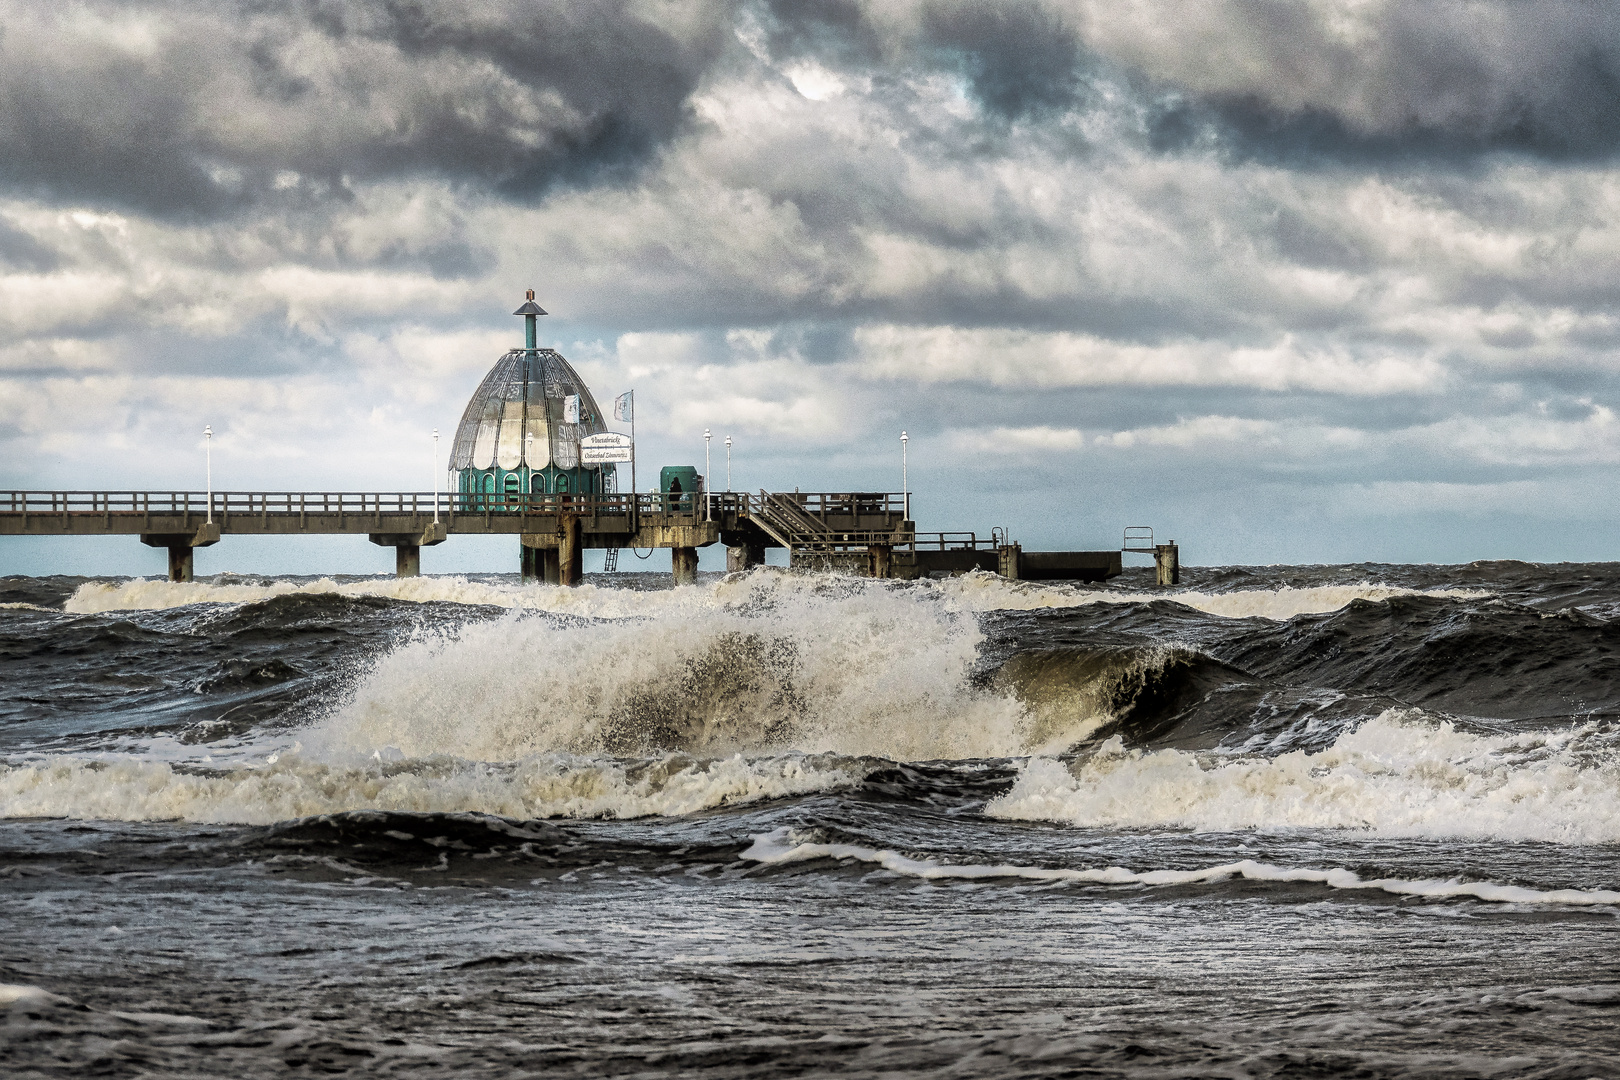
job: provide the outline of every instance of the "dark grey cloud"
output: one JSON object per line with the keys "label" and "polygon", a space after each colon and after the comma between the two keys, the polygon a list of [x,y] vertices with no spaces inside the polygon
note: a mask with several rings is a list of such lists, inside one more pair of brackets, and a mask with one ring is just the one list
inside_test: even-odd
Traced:
{"label": "dark grey cloud", "polygon": [[947,65],[957,67],[967,79],[974,95],[988,113],[1006,120],[1053,114],[1076,104],[1082,86],[1078,41],[1074,28],[1056,13],[1031,0],[990,5],[965,0],[930,4],[923,9],[923,38]]}
{"label": "dark grey cloud", "polygon": [[920,71],[949,71],[962,77],[974,100],[991,120],[1011,120],[1051,114],[1074,105],[1083,88],[1077,28],[1059,11],[1037,0],[1013,0],[992,4],[960,0],[933,0],[918,7],[914,19],[894,24],[883,7],[844,0],[764,0],[763,9],[769,46],[776,57],[812,56],[827,64],[862,70],[879,78]]}
{"label": "dark grey cloud", "polygon": [[[978,109],[978,123],[942,134],[934,154],[1002,154],[1001,127],[1061,130],[1085,153],[1066,118],[1103,109],[1160,153],[1205,151],[1288,166],[1384,166],[1512,152],[1559,160],[1602,159],[1620,152],[1620,11],[1609,5],[1575,2],[1385,4],[1357,10],[1364,23],[1352,41],[1333,25],[1326,6],[1266,0],[1220,0],[1197,8],[1201,21],[1177,28],[1135,26],[1133,6],[932,0],[901,8],[842,0],[740,0],[660,10],[624,0],[572,0],[468,6],[443,0],[237,0],[142,0],[55,6],[0,3],[0,187],[47,201],[122,206],[158,216],[208,218],[265,205],[291,216],[349,198],[354,183],[428,176],[515,201],[532,201],[559,185],[624,182],[692,124],[691,97],[736,48],[735,31],[755,19],[776,59],[803,57],[871,79],[872,95],[905,109],[909,76],[955,74]],[[791,195],[817,227],[888,212],[883,194],[857,177],[822,176]]]}
{"label": "dark grey cloud", "polygon": [[[1604,159],[1620,152],[1620,8],[1586,0],[1551,0],[1535,3],[1440,0],[1423,4],[1385,3],[1356,10],[1272,0],[1227,0],[1199,7],[1204,23],[1189,27],[1172,48],[1163,39],[1109,54],[1135,63],[1161,96],[1150,107],[1148,125],[1152,144],[1164,150],[1213,143],[1229,154],[1293,166],[1313,163],[1387,165],[1471,159],[1485,153],[1512,152],[1553,160]],[[1104,26],[1088,43],[1107,51],[1114,41]],[[1204,50],[1188,47],[1192,36],[1205,36]]]}
{"label": "dark grey cloud", "polygon": [[[219,4],[179,1],[81,5],[52,10],[13,6],[0,20],[0,184],[45,199],[122,205],[160,216],[213,216],[254,204],[343,197],[348,183],[397,177],[436,176],[516,199],[531,199],[559,183],[624,178],[681,131],[690,120],[688,99],[727,40],[731,17],[724,4],[707,5],[674,26],[653,25],[627,0],[558,0],[467,9],[463,4],[382,0]],[[104,21],[107,33],[85,33],[90,21]],[[116,40],[125,25],[138,48]]]}
{"label": "dark grey cloud", "polygon": [[952,71],[960,75],[988,121],[1041,120],[1097,106],[1101,91],[1139,108],[1147,145],[1164,152],[1214,148],[1230,156],[1293,166],[1465,162],[1487,152],[1514,152],[1552,160],[1607,158],[1620,151],[1620,8],[1587,0],[1389,3],[1349,8],[1284,0],[1220,0],[1154,16],[1133,5],[1074,5],[1026,0],[996,4],[925,0],[900,18],[885,6],[803,0],[766,0],[772,48],[779,55],[805,55],[869,71]]}

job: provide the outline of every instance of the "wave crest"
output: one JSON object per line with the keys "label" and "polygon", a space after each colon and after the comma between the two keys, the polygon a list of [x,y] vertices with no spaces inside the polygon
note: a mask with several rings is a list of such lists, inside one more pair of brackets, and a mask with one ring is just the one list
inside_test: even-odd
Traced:
{"label": "wave crest", "polygon": [[640,754],[674,750],[706,755],[800,751],[913,760],[1012,756],[1028,752],[1028,718],[1018,699],[970,685],[982,635],[975,618],[891,589],[857,589],[847,596],[767,589],[730,605],[694,604],[675,617],[567,622],[518,614],[412,640],[380,659],[360,682],[351,700],[304,737],[313,749],[341,753],[395,747],[411,758],[445,754],[484,760],[506,760],[547,752]]}
{"label": "wave crest", "polygon": [[1498,838],[1575,844],[1620,843],[1620,761],[1614,729],[1598,724],[1494,736],[1459,731],[1450,721],[1435,722],[1416,710],[1389,709],[1316,752],[1297,751],[1267,758],[1211,759],[1179,750],[1127,751],[1117,737],[1072,767],[1052,758],[1031,758],[1011,790],[985,807],[989,816],[1012,820],[1050,820],[1086,826],[1228,830],[1298,828],[1363,830],[1389,836]]}
{"label": "wave crest", "polygon": [[212,581],[177,583],[159,579],[84,583],[64,604],[64,611],[76,614],[163,609],[202,603],[247,604],[289,595],[367,597],[422,603],[454,603],[609,618],[634,617],[728,603],[764,592],[783,599],[820,595],[854,595],[900,591],[924,600],[937,599],[956,609],[976,612],[1057,609],[1104,603],[1176,602],[1213,615],[1235,618],[1258,617],[1282,621],[1297,615],[1336,611],[1359,599],[1376,602],[1403,595],[1475,599],[1492,595],[1480,589],[1416,589],[1373,583],[1208,592],[1181,589],[1140,591],[1082,585],[1010,581],[979,570],[958,577],[905,583],[788,572],[769,567],[677,589],[642,590],[585,584],[571,589],[451,576],[298,581],[237,581],[224,574]]}
{"label": "wave crest", "polygon": [[873,764],[830,756],[789,755],[748,761],[740,756],[706,761],[679,754],[631,761],[544,755],[501,767],[453,759],[337,766],[290,752],[257,767],[211,770],[129,758],[106,760],[58,757],[26,764],[0,765],[0,817],[56,817],[134,821],[167,820],[256,825],[348,811],[476,812],[523,820],[542,818],[623,818],[687,814],[718,807],[841,789],[857,784]]}

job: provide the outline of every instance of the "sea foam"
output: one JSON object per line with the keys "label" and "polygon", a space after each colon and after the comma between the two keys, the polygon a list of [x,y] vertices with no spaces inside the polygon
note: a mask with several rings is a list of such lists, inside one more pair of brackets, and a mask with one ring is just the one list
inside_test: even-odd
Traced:
{"label": "sea foam", "polygon": [[837,588],[801,579],[783,586],[731,591],[727,603],[689,603],[675,616],[566,623],[517,613],[445,634],[426,634],[379,659],[347,702],[302,738],[312,750],[328,753],[395,747],[411,758],[443,753],[480,760],[508,760],[545,752],[643,753],[672,749],[711,755],[800,751],[911,760],[1013,756],[1031,752],[1031,721],[1017,698],[970,685],[983,633],[972,615],[901,590]]}
{"label": "sea foam", "polygon": [[1468,599],[1486,598],[1490,592],[1474,589],[1440,589],[1420,590],[1369,582],[1346,585],[1237,590],[1215,593],[1194,590],[1165,588],[1149,592],[1045,582],[1008,581],[995,574],[977,572],[940,580],[933,584],[946,596],[973,610],[1034,610],[1155,601],[1175,602],[1209,614],[1231,618],[1259,617],[1281,622],[1300,614],[1320,614],[1338,610],[1357,600],[1377,602],[1400,596],[1422,596]]}
{"label": "sea foam", "polygon": [[357,810],[424,812],[480,812],[524,820],[540,818],[633,818],[654,815],[666,816],[849,787],[873,767],[873,763],[827,756],[786,755],[752,761],[739,756],[708,761],[675,754],[634,761],[546,754],[500,767],[454,759],[338,765],[287,752],[251,767],[215,770],[123,757],[97,759],[63,756],[0,766],[0,817],[61,817],[109,820],[177,820],[221,824],[266,824],[307,816]]}
{"label": "sea foam", "polygon": [[1620,759],[1613,732],[1595,723],[1554,730],[1531,730],[1509,735],[1475,735],[1415,710],[1391,709],[1343,734],[1327,749],[1261,758],[1199,755],[1178,750],[1128,751],[1115,738],[1076,766],[1043,756],[1029,760],[1011,791],[986,806],[989,816],[1012,820],[1047,820],[1090,826],[1215,830],[1317,828],[1365,831],[1387,836],[1491,838],[1585,844],[1620,842]]}
{"label": "sea foam", "polygon": [[361,579],[341,582],[326,578],[310,581],[237,582],[227,579],[182,583],[148,579],[85,583],[64,603],[64,611],[80,614],[169,608],[203,603],[244,604],[290,595],[333,595],[490,606],[607,618],[647,616],[732,601],[740,594],[766,589],[784,596],[830,590],[846,593],[900,591],[914,594],[921,602],[936,599],[966,611],[1031,610],[1165,600],[1223,617],[1261,617],[1283,621],[1296,615],[1336,611],[1357,599],[1375,601],[1410,595],[1479,599],[1490,593],[1474,589],[1417,590],[1370,582],[1350,585],[1244,590],[1216,593],[1179,589],[1144,591],[1062,583],[1010,581],[979,570],[959,577],[906,583],[783,572],[775,568],[760,568],[750,573],[667,590],[636,590],[586,584],[575,588],[475,580],[460,576]]}
{"label": "sea foam", "polygon": [[1470,898],[1493,902],[1527,904],[1620,905],[1620,891],[1567,889],[1541,890],[1489,882],[1456,880],[1364,879],[1350,870],[1282,867],[1250,860],[1189,870],[1160,870],[1136,872],[1117,866],[1094,868],[1057,868],[1010,864],[957,864],[914,858],[889,849],[801,840],[788,827],[757,836],[741,858],[762,864],[773,865],[822,859],[851,860],[873,864],[892,874],[935,881],[950,880],[974,881],[1000,879],[1114,886],[1183,886],[1207,884],[1238,878],[1259,881],[1318,883],[1336,889],[1381,891],[1396,895],[1440,899]]}

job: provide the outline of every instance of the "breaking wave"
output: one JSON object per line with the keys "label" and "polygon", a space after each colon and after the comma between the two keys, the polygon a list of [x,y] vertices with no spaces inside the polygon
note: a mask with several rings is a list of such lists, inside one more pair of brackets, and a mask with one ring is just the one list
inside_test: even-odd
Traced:
{"label": "breaking wave", "polygon": [[1239,589],[1227,592],[1208,592],[1174,589],[1157,589],[1145,592],[1098,588],[1094,586],[1008,581],[995,574],[976,572],[956,578],[943,579],[933,584],[945,595],[976,611],[1026,611],[1078,607],[1093,604],[1113,604],[1161,601],[1177,603],[1213,615],[1231,618],[1259,617],[1281,622],[1301,614],[1319,614],[1338,610],[1357,600],[1380,601],[1399,596],[1424,596],[1475,600],[1491,594],[1479,589],[1415,589],[1368,582],[1359,584],[1265,589]]}
{"label": "breaking wave", "polygon": [[670,750],[713,755],[802,751],[908,760],[1013,756],[1030,751],[1030,720],[1016,697],[971,686],[983,633],[973,617],[895,590],[861,589],[822,597],[809,590],[767,590],[735,595],[736,605],[694,604],[676,618],[560,622],[517,614],[411,640],[377,661],[348,702],[304,739],[313,748],[335,753],[394,747],[411,758],[443,753],[483,760],[507,760],[544,752],[639,754]]}
{"label": "breaking wave", "polygon": [[1119,738],[1109,739],[1092,755],[1072,765],[1052,758],[1031,758],[1009,792],[987,804],[986,814],[1001,819],[1054,821],[1089,827],[1180,828],[1212,831],[1311,828],[1366,831],[1383,836],[1485,838],[1579,844],[1620,843],[1620,732],[1603,722],[1501,735],[1473,734],[1414,710],[1392,709],[1342,734],[1326,749],[1235,760],[1172,749],[1128,750]]}
{"label": "breaking wave", "polygon": [[476,580],[461,576],[336,580],[329,577],[306,581],[232,581],[222,574],[221,579],[180,583],[159,579],[137,579],[121,582],[88,582],[79,586],[62,609],[73,614],[165,609],[196,604],[252,604],[287,596],[373,598],[418,603],[447,603],[585,615],[595,617],[630,617],[686,606],[710,595],[711,585],[686,586],[675,590],[642,591],[585,584],[571,589],[542,585]]}
{"label": "breaking wave", "polygon": [[347,811],[478,812],[525,820],[540,818],[629,818],[688,814],[708,809],[845,788],[857,783],[873,765],[858,760],[796,755],[746,761],[741,756],[706,760],[672,754],[640,760],[585,759],[548,754],[502,766],[447,759],[338,765],[287,752],[254,767],[218,770],[131,758],[99,759],[61,757],[0,767],[0,817],[60,817],[119,820],[180,820],[219,824],[262,824]]}
{"label": "breaking wave", "polygon": [[472,579],[461,576],[295,581],[235,581],[224,575],[212,581],[179,583],[158,579],[82,583],[64,605],[64,611],[76,614],[163,609],[194,604],[247,604],[288,595],[368,597],[419,603],[454,603],[613,618],[633,617],[729,602],[763,588],[782,595],[900,591],[938,599],[962,610],[978,612],[1057,609],[1104,603],[1174,602],[1220,617],[1286,620],[1298,614],[1334,612],[1355,600],[1377,601],[1408,595],[1471,599],[1491,595],[1479,589],[1414,589],[1375,583],[1206,592],[1191,590],[1154,590],[1149,592],[1081,585],[1009,581],[979,570],[959,577],[906,583],[790,573],[776,568],[759,568],[747,574],[677,588],[645,591],[585,584],[572,589]]}

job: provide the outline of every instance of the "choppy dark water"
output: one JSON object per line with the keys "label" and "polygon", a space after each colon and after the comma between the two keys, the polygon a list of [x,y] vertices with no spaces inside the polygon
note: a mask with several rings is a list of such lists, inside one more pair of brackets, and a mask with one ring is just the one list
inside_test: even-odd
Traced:
{"label": "choppy dark water", "polygon": [[1136,572],[1103,589],[1010,585],[988,577],[903,585],[761,573],[676,591],[628,574],[570,592],[491,579],[151,582],[0,578],[0,1071],[8,1075],[416,1075],[1620,1077],[1620,566],[1495,563],[1455,567],[1366,566],[1189,569],[1181,589],[1153,591]]}

